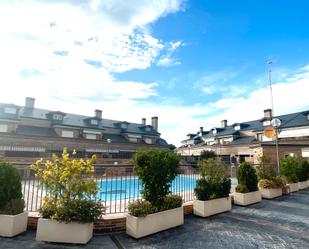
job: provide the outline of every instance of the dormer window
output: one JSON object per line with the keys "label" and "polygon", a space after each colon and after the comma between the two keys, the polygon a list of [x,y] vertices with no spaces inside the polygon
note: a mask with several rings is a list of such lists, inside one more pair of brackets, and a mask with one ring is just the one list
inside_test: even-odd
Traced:
{"label": "dormer window", "polygon": [[8,114],[16,114],[17,113],[17,109],[13,107],[5,107],[4,112]]}
{"label": "dormer window", "polygon": [[121,123],[121,129],[127,129],[127,124],[125,123]]}
{"label": "dormer window", "polygon": [[240,131],[240,127],[241,128],[239,124],[238,124],[234,126],[234,130],[238,131],[239,129]]}
{"label": "dormer window", "polygon": [[52,120],[62,121],[63,119],[63,115],[59,114],[55,114],[57,113],[53,114],[52,118],[54,119]]}
{"label": "dormer window", "polygon": [[144,129],[147,131],[151,131],[151,127],[148,126]]}
{"label": "dormer window", "polygon": [[309,114],[307,114],[307,120],[309,120]]}
{"label": "dormer window", "polygon": [[91,125],[98,125],[99,121],[98,123],[98,120],[94,119],[91,119],[90,122]]}
{"label": "dormer window", "polygon": [[217,134],[217,129],[215,127],[212,132],[213,132],[214,135]]}
{"label": "dormer window", "polygon": [[266,120],[264,121],[263,122],[263,126],[270,126],[271,125],[271,121],[270,120]]}

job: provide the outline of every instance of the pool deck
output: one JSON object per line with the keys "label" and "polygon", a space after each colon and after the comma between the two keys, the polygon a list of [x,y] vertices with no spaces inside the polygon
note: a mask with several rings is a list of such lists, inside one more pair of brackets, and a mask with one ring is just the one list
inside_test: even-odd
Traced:
{"label": "pool deck", "polygon": [[0,238],[0,249],[32,248],[34,249],[43,248],[47,249],[74,248],[112,248],[140,248],[147,249],[164,248],[168,249],[197,248],[242,248],[246,249],[251,248],[286,248],[309,249],[309,188],[284,196],[271,200],[264,200],[260,203],[245,207],[233,206],[232,211],[204,219],[191,215],[185,217],[185,225],[172,229],[138,240],[132,239],[123,232],[110,234],[98,234],[85,246],[44,243],[35,241],[35,231],[29,231],[12,239],[4,238]]}

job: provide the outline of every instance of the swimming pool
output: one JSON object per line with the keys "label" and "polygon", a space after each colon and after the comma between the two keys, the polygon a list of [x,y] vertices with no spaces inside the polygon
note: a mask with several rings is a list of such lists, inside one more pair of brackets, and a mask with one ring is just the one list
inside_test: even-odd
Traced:
{"label": "swimming pool", "polygon": [[[140,192],[142,189],[141,181],[136,177],[122,177],[124,178],[110,179],[101,179],[98,183],[99,190],[96,199],[105,202],[123,199],[136,199],[140,198]],[[172,183],[171,192],[176,193],[186,192],[189,191],[193,191],[196,186],[196,180],[200,177],[197,175],[192,175],[188,176],[184,175],[178,175]],[[235,186],[237,184],[237,180],[233,178],[232,181],[232,186]]]}

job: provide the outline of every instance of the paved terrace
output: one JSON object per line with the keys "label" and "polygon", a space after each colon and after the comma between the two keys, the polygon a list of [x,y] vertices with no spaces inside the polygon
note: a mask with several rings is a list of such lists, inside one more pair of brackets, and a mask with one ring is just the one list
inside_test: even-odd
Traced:
{"label": "paved terrace", "polygon": [[185,217],[185,224],[180,227],[166,231],[138,240],[132,239],[124,233],[126,232],[110,234],[96,234],[88,245],[82,246],[46,243],[34,241],[35,235],[35,231],[29,231],[12,239],[4,238],[0,238],[0,249],[6,249],[29,248],[35,249],[39,248],[50,249],[89,248],[87,249],[114,248],[136,248],[150,249],[158,248],[173,249],[213,248],[242,248],[246,249],[253,248],[286,248],[309,249],[309,191],[308,189],[272,200],[264,200],[260,203],[245,207],[233,206],[233,210],[229,212],[204,219],[196,217],[192,215]]}

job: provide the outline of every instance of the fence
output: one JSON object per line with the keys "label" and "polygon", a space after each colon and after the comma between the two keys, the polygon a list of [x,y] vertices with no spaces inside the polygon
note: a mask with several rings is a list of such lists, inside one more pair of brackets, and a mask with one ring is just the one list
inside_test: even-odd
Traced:
{"label": "fence", "polygon": [[[126,212],[129,203],[142,198],[140,192],[142,189],[141,183],[132,170],[127,170],[131,168],[126,167],[124,171],[117,170],[118,167],[105,167],[97,170],[95,177],[99,190],[97,195],[95,196],[95,200],[103,202],[106,208],[105,214],[121,213]],[[25,202],[26,210],[36,212],[42,205],[44,196],[48,194],[43,186],[39,186],[39,182],[37,178],[30,169],[19,169],[22,176],[22,190]],[[184,202],[190,201],[194,199],[194,189],[196,184],[196,180],[200,177],[196,169],[188,166],[186,167],[182,166],[179,174],[173,182],[170,190],[175,194],[182,196]]]}

